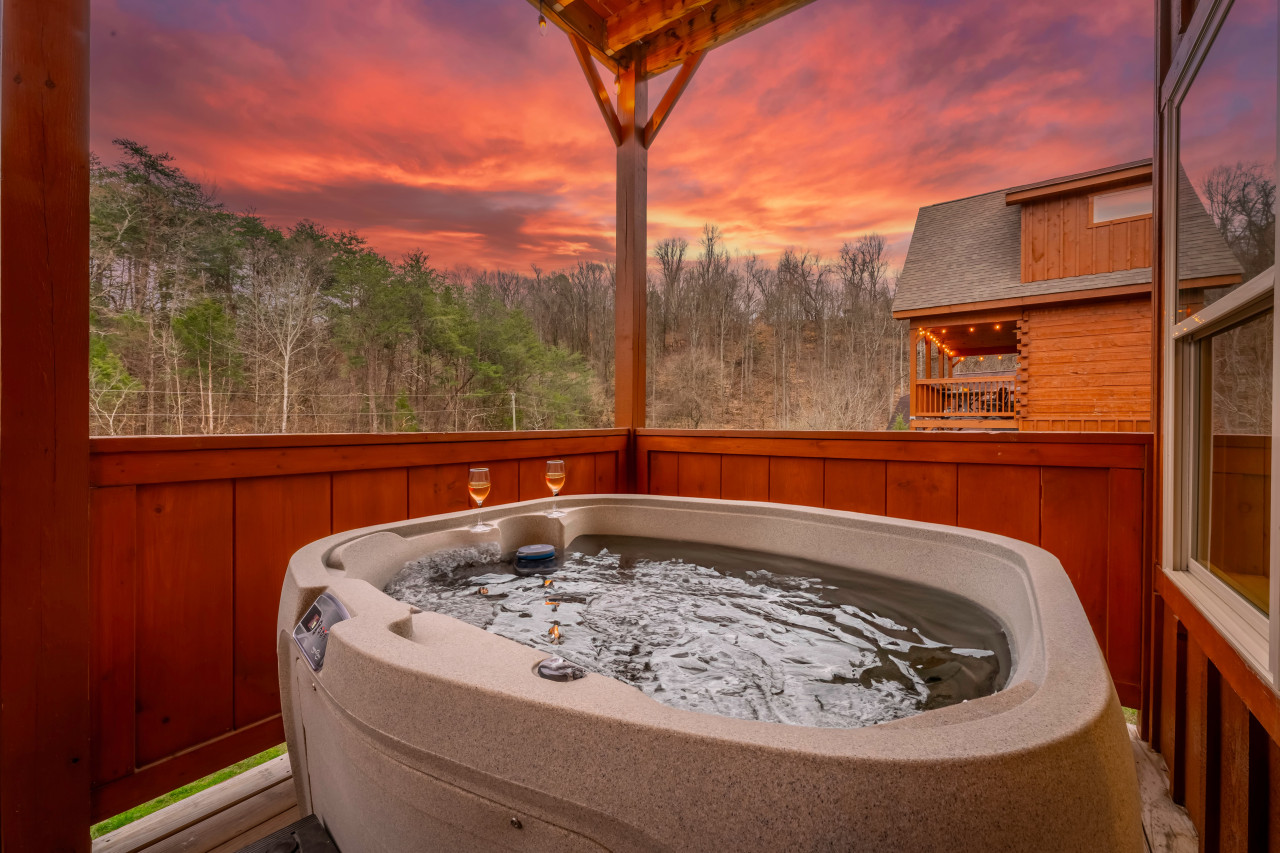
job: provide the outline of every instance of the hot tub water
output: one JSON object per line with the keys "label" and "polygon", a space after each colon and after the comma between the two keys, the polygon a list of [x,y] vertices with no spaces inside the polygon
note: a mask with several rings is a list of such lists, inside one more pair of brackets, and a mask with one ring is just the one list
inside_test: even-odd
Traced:
{"label": "hot tub water", "polygon": [[738,718],[827,727],[856,727],[894,720],[992,693],[1001,688],[1010,670],[1010,646],[998,621],[979,606],[954,594],[882,576],[797,559],[717,546],[639,538],[591,535],[572,542],[559,568],[551,576],[519,576],[493,545],[432,554],[409,563],[386,587],[387,594],[423,609],[443,613],[633,685],[660,702],[677,707]]}

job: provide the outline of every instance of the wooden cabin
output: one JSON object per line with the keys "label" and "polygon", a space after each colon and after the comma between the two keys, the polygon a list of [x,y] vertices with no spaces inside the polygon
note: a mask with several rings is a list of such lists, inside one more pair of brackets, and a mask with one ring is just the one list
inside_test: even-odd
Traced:
{"label": "wooden cabin", "polygon": [[[1151,431],[1152,388],[1150,361],[1152,338],[1151,285],[1152,162],[1143,160],[941,203],[920,210],[893,306],[895,318],[910,319],[910,428],[1102,431]],[[1180,218],[1188,238],[1180,285],[1183,317],[1204,303],[1204,293],[1240,282],[1241,270],[1184,173]]]}

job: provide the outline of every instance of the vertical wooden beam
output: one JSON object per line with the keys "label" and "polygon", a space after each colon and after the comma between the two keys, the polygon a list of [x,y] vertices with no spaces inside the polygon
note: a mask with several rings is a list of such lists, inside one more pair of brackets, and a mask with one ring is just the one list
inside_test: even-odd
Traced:
{"label": "vertical wooden beam", "polygon": [[615,427],[637,429],[645,427],[646,377],[647,221],[647,150],[644,145],[644,130],[648,114],[647,83],[643,78],[643,54],[636,53],[620,76],[621,89],[618,99],[618,116],[621,133],[617,154],[617,192],[615,326]]}
{"label": "vertical wooden beam", "polygon": [[3,0],[0,88],[0,696],[0,848],[6,851],[89,851],[90,785],[88,490],[88,48],[89,0]]}

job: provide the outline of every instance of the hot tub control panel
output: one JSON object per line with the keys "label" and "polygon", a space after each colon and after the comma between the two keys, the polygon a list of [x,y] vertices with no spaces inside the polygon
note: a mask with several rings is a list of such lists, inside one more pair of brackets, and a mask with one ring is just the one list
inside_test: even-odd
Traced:
{"label": "hot tub control panel", "polygon": [[323,666],[329,632],[337,623],[350,618],[349,613],[337,598],[327,591],[319,596],[293,631],[293,637],[307,663],[313,671],[319,671]]}

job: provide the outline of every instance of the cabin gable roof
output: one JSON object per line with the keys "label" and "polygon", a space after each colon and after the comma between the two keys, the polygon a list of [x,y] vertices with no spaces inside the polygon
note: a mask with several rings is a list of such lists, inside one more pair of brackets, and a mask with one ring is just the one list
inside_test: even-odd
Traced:
{"label": "cabin gable roof", "polygon": [[[1132,173],[1147,161],[1141,161],[997,191],[920,208],[892,307],[895,313],[915,312],[961,305],[1053,296],[1151,283],[1151,267],[1147,267],[1026,282],[1022,280],[1022,206],[1017,199],[1031,190],[1043,193],[1060,187],[1065,194],[1094,192],[1109,174]],[[1179,255],[1180,279],[1187,280],[1242,274],[1242,269],[1224,242],[1184,172],[1180,174],[1179,215],[1182,233]]]}

